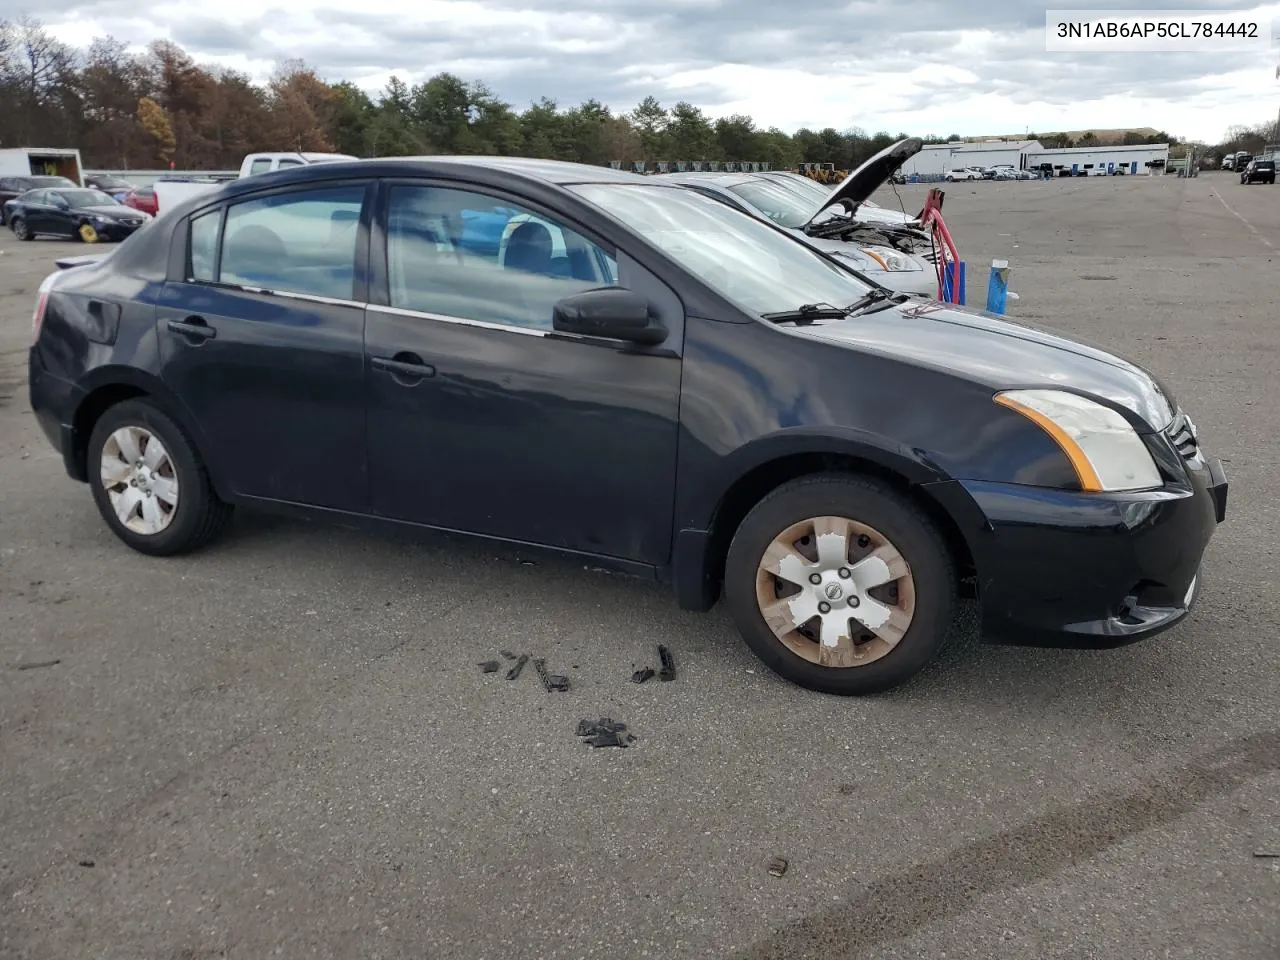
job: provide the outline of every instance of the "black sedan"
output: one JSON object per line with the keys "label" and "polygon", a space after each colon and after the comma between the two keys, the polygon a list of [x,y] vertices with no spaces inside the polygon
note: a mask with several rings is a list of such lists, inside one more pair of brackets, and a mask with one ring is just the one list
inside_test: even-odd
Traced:
{"label": "black sedan", "polygon": [[4,204],[7,223],[19,240],[31,240],[40,235],[63,238],[79,239],[87,243],[125,239],[150,219],[146,214],[120,203],[101,191],[84,188],[36,189]]}
{"label": "black sedan", "polygon": [[1257,183],[1275,184],[1275,163],[1273,159],[1252,159],[1240,173],[1240,183],[1246,185]]}
{"label": "black sedan", "polygon": [[20,176],[0,177],[0,226],[7,225],[5,210],[8,201],[12,200],[32,190],[51,188],[76,188],[78,184],[66,177],[58,176],[34,175],[30,176]]}
{"label": "black sedan", "polygon": [[1227,479],[1166,387],[1142,369],[1105,351],[1044,330],[882,288],[782,230],[695,192],[618,170],[546,161],[470,157],[328,163],[247,178],[189,198],[103,260],[53,273],[40,286],[29,366],[30,407],[73,478],[87,484],[106,524],[128,546],[154,556],[192,551],[223,530],[234,507],[251,506],[382,525],[441,529],[535,547],[669,583],[682,607],[705,611],[721,596],[747,643],[777,673],[809,688],[847,695],[887,689],[914,675],[937,655],[962,595],[978,598],[987,637],[996,642],[1108,648],[1153,635],[1183,620],[1199,594],[1201,555],[1226,510]]}

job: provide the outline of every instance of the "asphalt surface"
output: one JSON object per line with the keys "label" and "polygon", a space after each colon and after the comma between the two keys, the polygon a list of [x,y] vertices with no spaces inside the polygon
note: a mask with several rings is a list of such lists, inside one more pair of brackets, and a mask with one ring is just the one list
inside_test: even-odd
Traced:
{"label": "asphalt surface", "polygon": [[[81,246],[0,236],[0,957],[6,960],[286,958],[931,958],[998,960],[1276,960],[1280,955],[1280,860],[1254,856],[1280,853],[1280,685],[1277,671],[1280,384],[1276,327],[1280,189],[1219,175],[950,185],[943,211],[971,267],[970,298],[981,302],[990,258],[1012,261],[1013,315],[1036,319],[1112,347],[1158,372],[1198,423],[1206,447],[1228,460],[1229,514],[1207,553],[1203,598],[1191,621],[1152,641],[1105,653],[985,647],[967,638],[911,685],[872,700],[824,697],[785,684],[755,662],[721,612],[682,614],[663,588],[477,545],[382,538],[315,524],[242,514],[227,539],[193,557],[156,561],[128,551],[100,522],[86,488],[68,479],[28,413],[24,370],[34,289],[55,255]],[[573,682],[569,693],[544,693],[531,666],[514,683],[479,669],[502,648],[543,657]],[[626,722],[639,739],[627,750],[590,750],[573,735],[579,718],[604,715]],[[673,649],[676,681],[629,684],[633,668],[657,665],[656,643]],[[898,188],[913,213],[923,188]],[[772,857],[789,861],[781,878],[767,871]]]}

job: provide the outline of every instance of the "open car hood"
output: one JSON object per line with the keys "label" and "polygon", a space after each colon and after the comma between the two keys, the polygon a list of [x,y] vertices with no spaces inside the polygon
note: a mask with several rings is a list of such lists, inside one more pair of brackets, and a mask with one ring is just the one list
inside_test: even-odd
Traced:
{"label": "open car hood", "polygon": [[809,225],[831,206],[838,204],[845,206],[851,214],[882,185],[887,181],[893,172],[922,149],[923,143],[920,138],[911,137],[896,142],[870,158],[855,170],[831,192],[811,214]]}

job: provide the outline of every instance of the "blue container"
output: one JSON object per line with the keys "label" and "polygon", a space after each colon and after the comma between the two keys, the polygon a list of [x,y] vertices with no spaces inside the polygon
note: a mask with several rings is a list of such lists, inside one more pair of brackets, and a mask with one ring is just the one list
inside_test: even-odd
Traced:
{"label": "blue container", "polygon": [[[945,268],[943,279],[943,300],[949,303],[954,302],[964,306],[966,302],[966,281],[965,262],[961,261],[957,263],[948,263]],[[957,267],[958,269],[959,296],[957,301],[953,301],[953,292],[955,288]]]}
{"label": "blue container", "polygon": [[1001,316],[1005,313],[1007,300],[1009,267],[1007,261],[993,259],[990,272],[987,296],[987,311]]}

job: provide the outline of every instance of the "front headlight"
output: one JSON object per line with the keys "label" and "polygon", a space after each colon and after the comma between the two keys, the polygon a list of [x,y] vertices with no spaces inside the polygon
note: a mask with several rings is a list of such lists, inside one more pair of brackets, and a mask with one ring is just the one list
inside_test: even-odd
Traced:
{"label": "front headlight", "polygon": [[1163,482],[1160,472],[1144,442],[1125,418],[1111,408],[1072,393],[1050,389],[1009,390],[995,395],[995,402],[1014,410],[1036,423],[1058,443],[1074,467],[1083,490],[1090,492],[1114,492],[1138,490],[1161,486]]}
{"label": "front headlight", "polygon": [[900,272],[915,271],[923,269],[920,263],[889,248],[883,247],[860,247],[862,253],[881,265],[883,269],[889,272]]}

